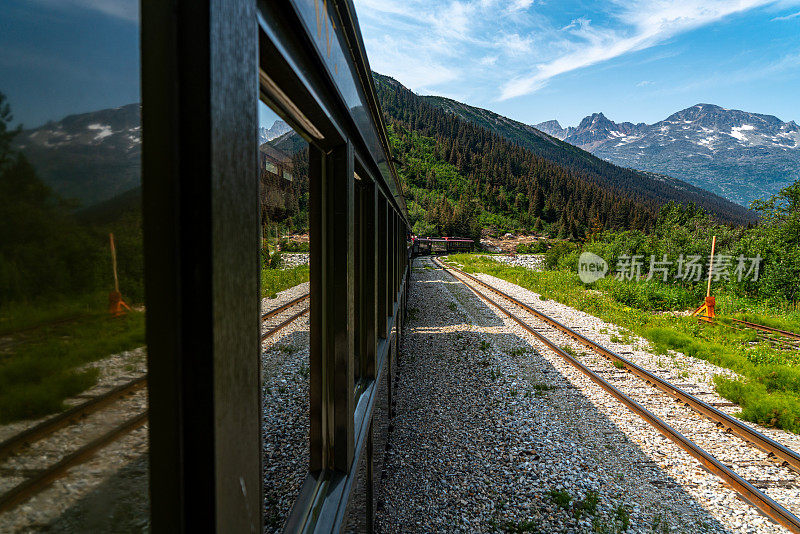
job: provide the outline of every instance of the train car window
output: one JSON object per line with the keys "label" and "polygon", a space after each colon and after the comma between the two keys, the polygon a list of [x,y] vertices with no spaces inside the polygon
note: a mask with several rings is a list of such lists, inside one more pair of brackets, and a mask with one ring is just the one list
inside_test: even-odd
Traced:
{"label": "train car window", "polygon": [[363,264],[366,252],[363,248],[363,234],[358,230],[362,228],[364,201],[363,195],[364,187],[364,180],[356,173],[354,184],[354,225],[356,229],[354,236],[354,282],[355,326],[353,352],[354,350],[354,385],[356,397],[363,389],[366,377],[364,371],[365,356],[361,338],[365,334],[362,322],[362,315],[366,310],[362,309],[362,297],[365,282]]}
{"label": "train car window", "polygon": [[139,24],[139,3],[134,0],[117,1],[111,10],[96,2],[28,2],[12,0],[4,3],[0,46],[8,58],[0,63],[0,532],[144,532],[149,528],[145,320],[142,231]]}
{"label": "train car window", "polygon": [[265,532],[280,532],[300,491],[309,463],[309,357],[310,349],[309,326],[310,293],[309,184],[309,144],[265,103],[259,101],[258,156],[259,160],[261,228],[262,372],[264,471],[264,506]]}

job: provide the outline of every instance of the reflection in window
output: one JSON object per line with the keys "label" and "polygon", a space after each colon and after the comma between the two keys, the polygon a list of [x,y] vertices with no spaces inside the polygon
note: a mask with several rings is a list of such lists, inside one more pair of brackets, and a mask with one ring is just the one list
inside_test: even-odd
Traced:
{"label": "reflection in window", "polygon": [[308,144],[265,104],[259,101],[259,161],[262,238],[261,251],[262,337],[264,480],[264,503],[265,531],[281,531],[298,494],[309,466],[309,298],[304,298],[309,292],[309,261],[310,247],[308,218],[309,202]]}
{"label": "reflection in window", "polygon": [[[0,441],[15,444],[0,454],[0,531],[139,532],[149,528],[146,412],[147,408],[140,166],[139,43],[138,1],[120,1],[113,14],[74,3],[7,2],[3,7],[4,26],[14,30],[0,33],[0,48],[17,50],[20,56],[38,58],[34,61],[0,62],[0,212]],[[85,447],[94,447],[95,453],[76,463],[51,485],[36,485],[37,477]],[[15,438],[40,424],[48,427],[30,444],[16,446]],[[86,415],[65,425],[54,424],[70,408]],[[114,400],[96,410],[91,403],[107,394]],[[26,483],[33,483],[33,491],[18,492]]]}

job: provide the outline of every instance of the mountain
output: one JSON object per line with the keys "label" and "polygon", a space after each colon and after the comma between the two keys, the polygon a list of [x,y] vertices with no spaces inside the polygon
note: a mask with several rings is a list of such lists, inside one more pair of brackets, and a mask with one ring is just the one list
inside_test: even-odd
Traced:
{"label": "mountain", "polygon": [[[683,203],[692,202],[704,208],[720,220],[735,223],[745,223],[754,220],[754,214],[743,207],[704,189],[656,171],[644,172],[610,163],[574,145],[560,140],[543,130],[566,131],[555,121],[550,121],[540,129],[502,116],[488,110],[478,108],[442,97],[434,96],[422,96],[425,102],[445,112],[476,124],[528,149],[538,156],[585,175],[602,186],[616,189],[643,201],[653,202],[658,205],[674,200]],[[627,122],[616,126],[600,113],[581,122],[588,128],[583,133],[576,130],[572,135],[582,135],[588,144],[598,142],[592,137],[604,131],[630,131],[637,126]]]}
{"label": "mountain", "polygon": [[[23,131],[14,138],[14,148],[23,152],[36,169],[37,175],[61,197],[78,200],[82,208],[101,203],[140,187],[141,163],[141,136],[140,103],[68,116],[58,121],[51,121],[40,127]],[[281,138],[292,131],[290,126],[282,120],[275,120],[270,128],[259,127],[259,146],[266,142]]]}
{"label": "mountain", "polygon": [[259,146],[265,143],[283,135],[292,130],[290,126],[285,122],[281,120],[275,120],[270,128],[260,127],[258,132],[259,138]]}
{"label": "mountain", "polygon": [[23,131],[14,138],[14,148],[21,150],[34,166],[39,177],[62,197],[78,199],[82,205],[86,206],[107,200],[140,185],[141,151],[140,105],[138,103],[115,108],[68,116],[59,121],[52,121],[38,128]]}
{"label": "mountain", "polygon": [[563,140],[574,132],[576,128],[574,127],[562,128],[560,124],[557,120],[550,120],[533,126],[534,128],[558,139]]}
{"label": "mountain", "polygon": [[794,121],[784,122],[777,117],[724,108],[709,104],[697,104],[650,125],[644,123],[634,124],[629,122],[617,123],[608,119],[601,113],[596,113],[583,119],[577,127],[564,128],[554,119],[533,126],[554,137],[584,149],[610,162],[647,171],[669,174],[744,205],[755,199],[774,194],[800,177],[800,127]]}
{"label": "mountain", "polygon": [[[415,94],[394,79],[374,74],[377,95],[384,113],[394,156],[401,162],[398,169],[414,233],[425,235],[457,235],[477,237],[483,228],[493,228],[498,231],[540,231],[559,237],[582,238],[606,228],[646,229],[652,226],[658,207],[655,202],[633,196],[627,191],[604,181],[604,177],[580,169],[581,158],[601,161],[582,150],[557,140],[530,127],[474,108],[465,108],[464,112],[473,114],[471,121],[452,110],[446,110]],[[571,167],[541,156],[524,145],[526,140],[543,154],[549,152],[573,164]],[[483,125],[488,124],[502,127],[509,136],[513,133],[522,141],[512,140]],[[446,105],[462,106],[454,101],[441,101]]]}

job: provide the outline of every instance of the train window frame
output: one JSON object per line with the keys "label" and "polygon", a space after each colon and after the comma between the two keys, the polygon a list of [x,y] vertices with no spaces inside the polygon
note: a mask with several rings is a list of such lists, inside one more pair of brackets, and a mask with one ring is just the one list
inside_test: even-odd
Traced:
{"label": "train window frame", "polygon": [[[284,530],[339,530],[346,522],[360,459],[372,457],[373,417],[379,379],[390,401],[398,334],[403,322],[398,310],[406,291],[395,269],[407,263],[396,241],[408,220],[351,0],[270,2],[266,0],[214,0],[211,4],[186,0],[141,3],[143,159],[142,165],[149,392],[152,407],[150,423],[151,518],[153,531],[178,532],[201,530],[243,531],[263,529],[260,369],[259,224],[257,145],[257,102],[262,99],[309,143],[309,180],[318,201],[310,206],[312,290],[311,295],[311,363],[318,371],[310,375],[309,470]],[[373,288],[374,328],[370,328],[369,357],[361,359],[366,380],[357,398],[353,394],[354,316],[363,307],[354,301],[351,257],[354,243],[354,171],[372,189],[376,221],[374,231],[374,281],[361,281],[364,296]],[[319,45],[298,11],[314,5],[327,9],[334,38],[346,43],[346,64],[338,64],[339,74],[349,69],[363,105],[350,109]],[[372,478],[368,479],[366,506],[371,515]]]}
{"label": "train window frame", "polygon": [[[341,525],[346,520],[348,499],[356,478],[357,460],[371,449],[371,417],[376,398],[376,377],[386,372],[396,348],[391,332],[396,330],[398,280],[397,236],[387,235],[380,247],[384,260],[382,281],[389,304],[383,330],[378,331],[378,319],[373,327],[360,330],[371,334],[355,338],[353,320],[363,321],[363,297],[354,302],[355,286],[359,286],[359,297],[376,294],[380,274],[379,248],[373,245],[375,272],[371,280],[355,279],[352,256],[336,255],[337,250],[352,251],[355,244],[365,238],[376,244],[380,233],[377,225],[357,241],[353,232],[356,180],[360,180],[359,190],[370,192],[375,217],[379,212],[376,206],[385,205],[386,227],[389,232],[399,231],[401,218],[396,212],[405,206],[375,178],[380,173],[374,162],[363,159],[360,153],[366,145],[356,126],[346,133],[347,125],[337,118],[332,104],[314,90],[320,85],[335,86],[322,69],[298,69],[294,62],[299,52],[288,35],[279,35],[281,25],[269,26],[269,17],[288,17],[292,15],[276,7],[259,3],[259,64],[260,94],[276,107],[283,110],[289,124],[300,132],[304,132],[309,143],[309,178],[313,197],[326,198],[331,209],[310,205],[311,255],[311,457],[309,473],[285,527],[286,531],[302,530],[310,524]],[[364,355],[360,362],[363,379],[356,391],[354,382],[355,342]],[[345,280],[337,290],[326,285],[323,290],[336,293],[327,298],[322,294],[324,282],[332,279]],[[331,303],[352,311],[337,314]],[[373,298],[368,315],[377,314],[377,307]],[[334,369],[335,378],[326,375],[326,369]],[[348,206],[337,215],[333,210]],[[327,187],[332,179],[337,187]],[[338,232],[325,232],[334,226]],[[314,47],[304,46],[305,53]],[[320,134],[314,135],[309,125]],[[372,490],[370,481],[368,503]],[[291,102],[284,101],[291,94]]]}

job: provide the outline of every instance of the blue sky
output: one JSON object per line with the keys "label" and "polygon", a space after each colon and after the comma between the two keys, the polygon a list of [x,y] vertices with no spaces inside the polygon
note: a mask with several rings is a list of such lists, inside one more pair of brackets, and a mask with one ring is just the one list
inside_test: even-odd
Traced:
{"label": "blue sky", "polygon": [[38,126],[49,120],[58,120],[66,115],[120,106],[140,101],[138,0],[0,0],[0,90],[8,97],[16,123],[21,122],[26,128]]}
{"label": "blue sky", "polygon": [[[531,124],[556,117],[564,125],[575,125],[582,117],[599,110],[616,121],[655,122],[678,110],[702,102],[769,114],[800,123],[800,0],[609,0],[602,2],[570,0],[354,0],[372,68],[395,77],[416,92],[448,96]],[[124,105],[140,100],[138,0],[0,0],[0,90],[8,96],[17,120],[29,128],[71,114]]]}
{"label": "blue sky", "polygon": [[775,115],[785,121],[800,121],[800,0],[610,0],[602,2],[567,0],[354,0],[371,65],[374,70],[394,77],[417,93],[444,95],[530,124],[557,118],[563,126],[574,125],[589,113],[603,111],[611,120],[653,123],[696,103],[711,103],[730,108]]}

